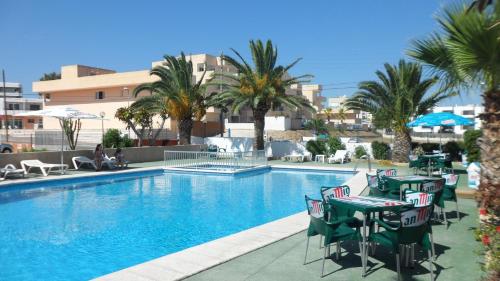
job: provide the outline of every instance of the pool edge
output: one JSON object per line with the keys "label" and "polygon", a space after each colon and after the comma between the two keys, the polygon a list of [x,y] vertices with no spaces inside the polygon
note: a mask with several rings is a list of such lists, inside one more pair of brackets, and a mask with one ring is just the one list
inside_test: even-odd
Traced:
{"label": "pool edge", "polygon": [[[180,280],[216,266],[238,257],[289,237],[306,229],[309,221],[307,212],[303,211],[286,217],[214,240],[148,261],[92,279],[94,281],[108,281],[141,280],[145,281],[162,280]],[[350,185],[352,195],[360,195],[367,185],[366,177],[367,169],[359,169],[355,171],[349,168],[308,166],[304,165],[299,167],[291,165],[268,165],[272,168],[301,169],[354,172],[354,176],[342,184]]]}

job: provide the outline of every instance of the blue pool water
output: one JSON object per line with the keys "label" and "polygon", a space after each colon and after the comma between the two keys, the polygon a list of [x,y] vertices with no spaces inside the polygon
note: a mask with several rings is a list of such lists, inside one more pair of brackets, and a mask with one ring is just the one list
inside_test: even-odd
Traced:
{"label": "blue pool water", "polygon": [[353,174],[316,171],[271,169],[237,175],[219,175],[155,171],[131,174],[126,177],[119,175],[45,182],[34,186],[16,186],[0,188],[0,280],[86,280],[256,226],[305,210],[304,194],[319,197],[319,186],[341,184]]}

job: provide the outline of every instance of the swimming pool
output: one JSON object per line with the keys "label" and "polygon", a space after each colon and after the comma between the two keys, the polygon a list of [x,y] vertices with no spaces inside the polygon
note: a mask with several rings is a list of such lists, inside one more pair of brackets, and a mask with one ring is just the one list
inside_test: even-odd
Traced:
{"label": "swimming pool", "polygon": [[155,171],[127,174],[43,182],[34,187],[21,185],[0,188],[0,280],[86,280],[256,226],[305,210],[304,203],[304,193],[318,198],[320,185],[338,185],[351,177],[352,173],[311,170],[278,169],[274,168],[235,175],[224,175]]}

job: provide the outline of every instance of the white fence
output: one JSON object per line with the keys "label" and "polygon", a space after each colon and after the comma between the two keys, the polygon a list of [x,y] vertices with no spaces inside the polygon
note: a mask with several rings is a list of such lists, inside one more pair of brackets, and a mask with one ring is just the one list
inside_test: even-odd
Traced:
{"label": "white fence", "polygon": [[194,170],[228,170],[233,171],[241,169],[265,165],[267,165],[267,158],[263,150],[260,151],[234,152],[203,152],[181,151],[164,151],[164,163],[165,167],[180,168]]}

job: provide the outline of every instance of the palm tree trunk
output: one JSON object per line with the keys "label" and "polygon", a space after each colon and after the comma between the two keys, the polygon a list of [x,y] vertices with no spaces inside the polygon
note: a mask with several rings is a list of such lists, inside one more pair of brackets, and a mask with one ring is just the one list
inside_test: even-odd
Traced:
{"label": "palm tree trunk", "polygon": [[392,161],[400,163],[407,163],[409,160],[409,155],[411,148],[411,138],[410,134],[408,130],[401,131],[397,130],[395,130],[394,142],[392,156]]}
{"label": "palm tree trunk", "polygon": [[179,144],[182,145],[191,144],[191,134],[193,126],[193,120],[190,118],[186,118],[184,119],[178,120],[179,141]]}
{"label": "palm tree trunk", "polygon": [[481,207],[487,209],[492,209],[497,217],[500,216],[500,145],[497,140],[500,140],[500,91],[489,91],[484,94],[484,100],[485,112],[481,114],[481,118],[483,121],[483,136],[478,140],[481,151],[481,174],[478,198]]}
{"label": "palm tree trunk", "polygon": [[258,111],[254,111],[254,127],[255,125],[254,134],[254,150],[264,150],[264,138],[265,118],[265,112]]}

